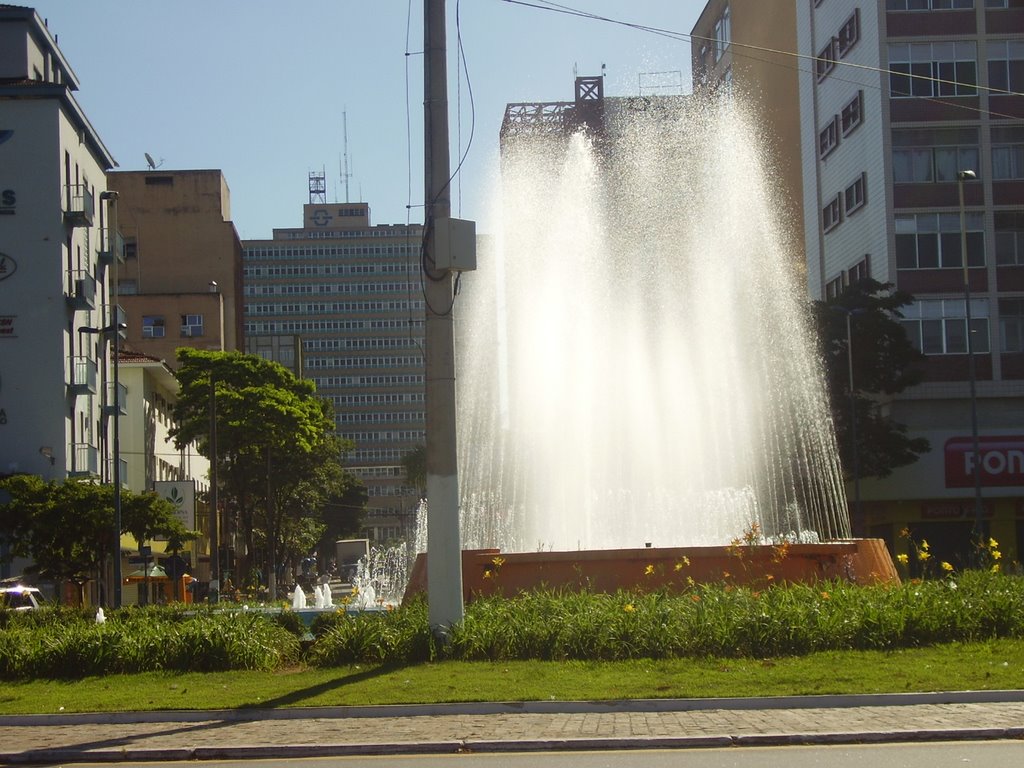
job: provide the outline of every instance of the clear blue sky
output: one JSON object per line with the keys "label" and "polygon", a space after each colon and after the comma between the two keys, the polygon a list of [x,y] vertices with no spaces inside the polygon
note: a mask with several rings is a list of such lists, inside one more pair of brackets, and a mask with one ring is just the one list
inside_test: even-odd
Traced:
{"label": "clear blue sky", "polygon": [[[221,168],[231,189],[232,216],[242,239],[270,238],[272,228],[300,226],[310,170],[326,170],[329,201],[346,199],[341,173],[343,114],[347,113],[350,201],[368,201],[376,224],[422,221],[422,125],[422,0],[304,0],[295,3],[267,0],[19,0],[43,16],[82,84],[77,97],[122,170],[143,170],[147,151],[165,169]],[[690,43],[617,25],[491,0],[461,0],[460,25],[475,105],[475,136],[459,182],[453,188],[453,212],[475,220],[481,232],[494,231],[485,209],[497,159],[498,132],[507,102],[572,100],[574,74],[598,74],[606,64],[606,96],[636,94],[643,73],[678,71],[683,92],[690,92]],[[688,34],[705,4],[704,0],[562,0],[566,5],[617,19]],[[457,78],[455,0],[448,0],[452,165],[469,137],[471,114],[465,74]]]}

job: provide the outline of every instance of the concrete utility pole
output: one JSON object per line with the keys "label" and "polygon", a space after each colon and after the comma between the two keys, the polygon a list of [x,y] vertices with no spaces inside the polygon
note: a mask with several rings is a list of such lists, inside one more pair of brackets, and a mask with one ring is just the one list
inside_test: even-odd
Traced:
{"label": "concrete utility pole", "polygon": [[449,628],[463,620],[461,553],[458,504],[459,498],[457,469],[454,337],[453,307],[454,299],[452,273],[447,267],[438,269],[435,259],[438,252],[437,222],[450,219],[450,172],[446,52],[445,0],[424,0],[425,188],[425,252],[422,266],[426,314],[426,457],[428,516],[428,586],[429,620],[433,633],[443,641]]}

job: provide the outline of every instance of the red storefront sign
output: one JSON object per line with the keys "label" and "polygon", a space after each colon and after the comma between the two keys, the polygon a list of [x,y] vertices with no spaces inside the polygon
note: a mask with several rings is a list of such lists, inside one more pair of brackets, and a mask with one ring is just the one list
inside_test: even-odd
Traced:
{"label": "red storefront sign", "polygon": [[[981,485],[985,487],[1024,486],[1024,436],[1007,436],[1003,437],[979,437]],[[975,460],[972,437],[954,437],[946,441],[944,450],[945,468],[945,484],[947,488],[962,488],[973,487],[975,483],[974,476]]]}

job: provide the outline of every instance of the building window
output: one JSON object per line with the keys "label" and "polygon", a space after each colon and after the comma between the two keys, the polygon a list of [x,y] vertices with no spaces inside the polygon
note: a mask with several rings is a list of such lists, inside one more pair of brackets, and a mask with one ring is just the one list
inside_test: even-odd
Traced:
{"label": "building window", "polygon": [[1024,352],[1024,298],[1011,298],[1009,299],[1000,299],[998,303],[1000,321],[1001,353],[1017,353]]}
{"label": "building window", "polygon": [[859,40],[860,25],[859,24],[859,9],[855,9],[854,12],[841,27],[837,35],[837,48],[839,58],[844,58],[847,54]]}
{"label": "building window", "polygon": [[119,295],[133,295],[137,294],[137,281],[133,280],[125,279],[123,280],[119,280],[117,286]]}
{"label": "building window", "polygon": [[866,173],[862,173],[856,180],[845,189],[844,194],[844,209],[846,214],[849,215],[857,211],[866,204]]}
{"label": "building window", "polygon": [[142,317],[142,338],[163,338],[165,335],[165,322],[163,316],[148,315]]}
{"label": "building window", "polygon": [[203,315],[199,314],[186,314],[181,316],[181,328],[180,330],[182,338],[198,337],[203,335]]}
{"label": "building window", "polygon": [[988,46],[988,75],[990,88],[1000,91],[1020,92],[1024,91],[1024,41],[1018,40],[1009,40],[1005,41],[989,41]]}
{"label": "building window", "polygon": [[975,169],[979,167],[978,130],[974,128],[951,128],[947,129],[918,129],[894,130],[892,136],[894,182],[902,183],[953,182],[957,180],[957,173],[963,169]]}
{"label": "building window", "polygon": [[[991,130],[992,148],[992,177],[997,180],[1024,179],[1024,126],[993,126]],[[976,168],[976,166],[962,166],[968,168]]]}
{"label": "building window", "polygon": [[[974,9],[974,0],[886,0],[886,11],[915,11],[957,9]],[[1005,2],[1005,0],[985,0],[989,2]]]}
{"label": "building window", "polygon": [[125,259],[133,259],[137,258],[137,242],[135,238],[124,238],[124,255]]}
{"label": "building window", "polygon": [[828,43],[818,54],[815,64],[816,75],[818,82],[824,80],[835,67],[836,63],[836,52],[837,42],[836,38],[832,38]]}
{"label": "building window", "polygon": [[857,95],[842,108],[840,118],[842,134],[845,138],[863,123],[863,91],[858,91]]}
{"label": "building window", "polygon": [[895,98],[906,97],[964,96],[977,95],[977,77],[976,44],[972,42],[935,42],[931,43],[895,43],[888,46],[890,77],[890,95]]}
{"label": "building window", "polygon": [[730,10],[727,4],[721,16],[716,21],[713,30],[715,60],[716,64],[724,54],[725,50],[729,47],[731,39],[731,29]]}
{"label": "building window", "polygon": [[849,285],[855,285],[861,281],[870,278],[870,257],[866,254],[863,259],[848,270],[847,275],[847,280]]}
{"label": "building window", "polygon": [[1024,212],[1016,211],[998,211],[994,213],[996,261],[997,265],[1005,266],[1010,265],[1024,265]]}
{"label": "building window", "polygon": [[819,158],[823,158],[830,154],[838,145],[839,137],[837,125],[838,121],[834,116],[829,122],[819,133]]}
{"label": "building window", "polygon": [[[901,323],[914,347],[926,355],[965,354],[967,350],[965,303],[963,299],[938,299],[934,300],[920,300],[900,310],[905,315]],[[984,299],[971,299],[971,342],[973,354],[985,354],[989,353],[989,320],[988,301]]]}
{"label": "building window", "polygon": [[832,230],[841,223],[842,213],[842,197],[838,193],[834,198],[825,205],[822,210],[822,219],[823,231],[826,233]]}
{"label": "building window", "polygon": [[[897,215],[895,218],[895,238],[897,270],[914,269],[962,268],[960,220],[959,213]],[[983,213],[971,212],[965,216],[968,267],[981,267],[985,265],[984,248]]]}

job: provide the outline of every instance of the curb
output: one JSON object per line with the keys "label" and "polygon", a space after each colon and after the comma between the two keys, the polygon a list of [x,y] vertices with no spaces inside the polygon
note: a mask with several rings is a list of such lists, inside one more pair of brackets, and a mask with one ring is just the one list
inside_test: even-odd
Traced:
{"label": "curb", "polygon": [[0,715],[0,726],[36,726],[184,722],[248,722],[252,721],[470,715],[525,714],[581,714],[615,712],[676,712],[714,710],[837,709],[876,706],[905,706],[922,705],[1024,702],[1024,690],[996,690],[992,691],[970,691],[731,698],[685,699],[643,699],[600,701],[545,701],[349,706],[272,709],[249,708],[224,710],[164,710],[131,712]]}
{"label": "curb", "polygon": [[703,736],[557,739],[547,740],[480,740],[316,745],[238,746],[181,748],[100,750],[92,751],[56,748],[24,752],[0,753],[0,763],[8,765],[52,764],[86,762],[99,763],[163,761],[168,762],[223,760],[289,759],[349,756],[532,752],[750,747],[811,745],[840,745],[917,742],[1004,740],[1024,740],[1024,727],[1016,728],[938,729],[911,731],[873,731],[825,734],[764,734],[737,736]]}

